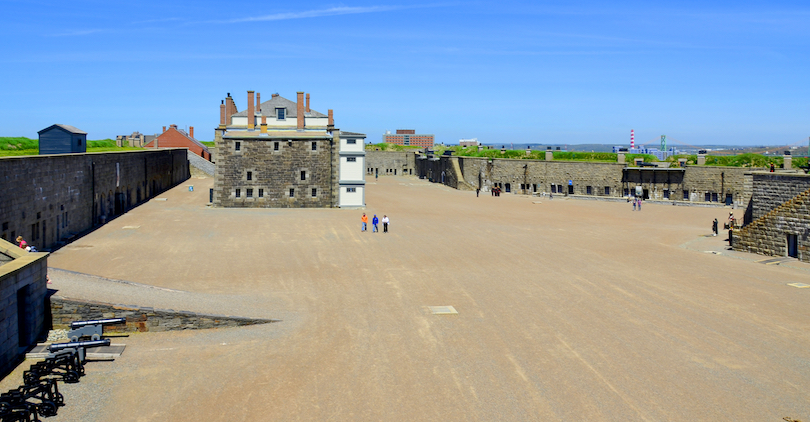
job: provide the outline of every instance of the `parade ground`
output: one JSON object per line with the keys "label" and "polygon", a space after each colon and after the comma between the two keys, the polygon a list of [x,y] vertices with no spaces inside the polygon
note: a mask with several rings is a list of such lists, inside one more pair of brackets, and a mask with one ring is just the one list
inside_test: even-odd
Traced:
{"label": "parade ground", "polygon": [[[278,320],[274,323],[237,328],[138,333],[114,341],[128,345],[123,355],[112,362],[89,362],[80,384],[60,385],[66,404],[52,421],[757,421],[810,420],[810,290],[788,285],[810,280],[810,266],[795,260],[766,264],[767,257],[729,251],[725,233],[711,237],[712,220],[726,221],[730,209],[645,203],[641,211],[633,211],[631,203],[504,194],[499,197],[458,190],[410,177],[368,178],[365,210],[327,209],[218,209],[207,206],[212,178],[195,178],[132,210],[50,255],[51,286],[58,296],[117,304]],[[361,213],[391,218],[389,233],[360,232]],[[2,381],[3,392],[21,383],[19,369]]]}

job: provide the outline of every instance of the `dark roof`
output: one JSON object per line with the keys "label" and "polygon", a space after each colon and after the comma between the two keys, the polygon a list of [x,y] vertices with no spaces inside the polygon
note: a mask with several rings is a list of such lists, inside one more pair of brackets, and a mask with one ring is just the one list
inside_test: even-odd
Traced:
{"label": "dark roof", "polygon": [[366,134],[352,132],[346,131],[341,131],[340,134],[341,136],[356,137],[360,137],[365,138],[366,136]]}
{"label": "dark roof", "polygon": [[54,124],[44,129],[39,131],[40,134],[47,131],[57,127],[70,133],[87,135],[87,133],[81,130],[69,125],[59,124]]}
{"label": "dark roof", "polygon": [[[276,96],[267,101],[261,103],[258,112],[269,117],[276,117],[276,108],[286,108],[286,118],[297,118],[297,103],[289,100],[280,96]],[[310,112],[306,112],[304,116],[313,117],[329,117],[326,115],[311,109]],[[243,117],[247,117],[247,110],[242,111],[234,114],[233,116]],[[263,109],[265,112],[261,113]]]}

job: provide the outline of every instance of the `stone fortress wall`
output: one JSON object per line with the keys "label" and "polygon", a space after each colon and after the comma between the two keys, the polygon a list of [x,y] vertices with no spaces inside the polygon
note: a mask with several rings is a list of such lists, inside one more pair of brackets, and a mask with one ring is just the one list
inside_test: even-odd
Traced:
{"label": "stone fortress wall", "polygon": [[70,240],[74,236],[106,222],[131,208],[188,179],[189,169],[186,149],[161,149],[161,150],[76,154],[64,154],[0,158],[0,238],[13,242],[20,235],[30,244],[41,250],[50,249]]}
{"label": "stone fortress wall", "polygon": [[415,174],[415,157],[416,155],[414,151],[374,151],[366,150],[366,174],[371,175],[378,174],[379,176],[390,175],[411,175]]}
{"label": "stone fortress wall", "polygon": [[[688,166],[684,168],[641,168],[622,163],[556,161],[423,155],[414,153],[414,175],[461,190],[474,190],[478,188],[487,191],[493,186],[499,186],[504,193],[524,194],[547,193],[618,198],[634,194],[636,186],[640,186],[648,199],[719,205],[726,204],[727,197],[737,207],[746,206],[750,199],[751,172],[757,169],[729,167],[699,166]],[[367,169],[396,167],[408,162],[411,152],[386,152],[370,151],[367,156]],[[393,174],[380,172],[380,175]]]}
{"label": "stone fortress wall", "polygon": [[746,224],[740,229],[733,232],[733,248],[737,250],[775,256],[792,256],[804,262],[810,262],[810,175],[798,174],[792,175],[763,172],[753,174],[753,193],[745,219],[753,218],[751,222]]}

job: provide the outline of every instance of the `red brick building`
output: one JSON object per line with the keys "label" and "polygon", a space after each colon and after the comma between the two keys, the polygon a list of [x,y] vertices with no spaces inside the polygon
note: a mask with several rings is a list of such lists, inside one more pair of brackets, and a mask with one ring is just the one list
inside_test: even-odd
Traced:
{"label": "red brick building", "polygon": [[147,148],[186,148],[190,151],[209,161],[211,160],[211,154],[207,147],[194,138],[194,128],[190,126],[188,134],[183,129],[178,129],[177,125],[171,124],[168,131],[164,125],[163,132],[156,138],[144,146]]}
{"label": "red brick building", "polygon": [[387,133],[383,135],[383,142],[398,145],[423,147],[428,148],[433,147],[434,143],[434,134],[415,134],[415,130],[408,130],[398,129],[395,134]]}

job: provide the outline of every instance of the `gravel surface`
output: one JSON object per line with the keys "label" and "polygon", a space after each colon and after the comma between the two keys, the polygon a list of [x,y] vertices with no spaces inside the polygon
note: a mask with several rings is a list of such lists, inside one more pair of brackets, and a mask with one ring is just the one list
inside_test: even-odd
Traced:
{"label": "gravel surface", "polygon": [[[795,262],[777,265],[758,264],[759,256],[727,252],[721,236],[707,238],[713,218],[724,219],[725,209],[650,205],[637,213],[626,203],[532,198],[517,195],[481,196],[406,177],[384,177],[368,183],[366,214],[391,217],[391,233],[361,233],[358,210],[247,210],[206,208],[209,180],[195,180],[195,192],[178,187],[112,221],[49,256],[54,289],[63,296],[131,305],[283,320],[279,323],[236,328],[136,334],[119,340],[128,348],[115,362],[90,362],[83,382],[63,388],[68,404],[53,421],[180,421],[285,420],[474,421],[579,420],[656,421],[809,419],[810,359],[810,290],[791,287],[786,283],[807,281],[809,265]],[[432,315],[428,306],[454,305],[458,315]],[[5,387],[20,382],[21,372],[2,381]]]}

